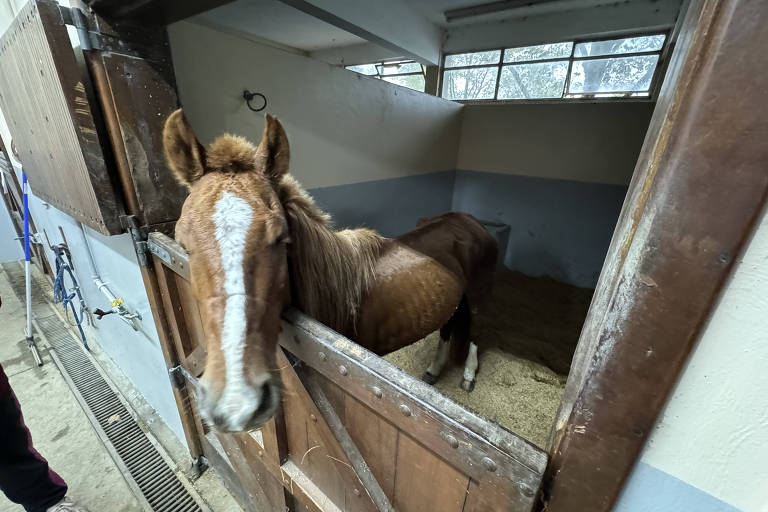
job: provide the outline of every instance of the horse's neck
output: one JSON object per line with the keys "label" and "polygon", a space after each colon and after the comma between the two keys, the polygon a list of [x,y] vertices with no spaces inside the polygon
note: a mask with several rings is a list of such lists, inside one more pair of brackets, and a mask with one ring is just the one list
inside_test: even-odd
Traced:
{"label": "horse's neck", "polygon": [[335,231],[331,228],[329,216],[317,208],[313,201],[293,179],[285,180],[281,196],[288,220],[292,243],[290,258],[293,299],[295,305],[311,316],[340,332],[351,335],[354,331],[358,313],[363,296],[373,282],[375,274],[374,269],[384,238],[374,231],[362,229]]}

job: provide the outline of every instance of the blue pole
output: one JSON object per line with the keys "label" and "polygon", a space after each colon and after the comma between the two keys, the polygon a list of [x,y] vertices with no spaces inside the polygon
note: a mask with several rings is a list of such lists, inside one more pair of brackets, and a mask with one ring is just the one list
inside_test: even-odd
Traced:
{"label": "blue pole", "polygon": [[23,209],[24,231],[24,241],[25,261],[30,262],[30,252],[29,229],[29,219],[28,196],[28,183],[26,173],[22,170],[23,196]]}
{"label": "blue pole", "polygon": [[38,366],[42,366],[43,362],[40,356],[34,341],[32,327],[31,294],[30,242],[29,223],[28,190],[28,182],[26,174],[22,169],[23,199],[24,237],[25,261],[26,306],[27,321],[26,332],[26,339],[29,347]]}

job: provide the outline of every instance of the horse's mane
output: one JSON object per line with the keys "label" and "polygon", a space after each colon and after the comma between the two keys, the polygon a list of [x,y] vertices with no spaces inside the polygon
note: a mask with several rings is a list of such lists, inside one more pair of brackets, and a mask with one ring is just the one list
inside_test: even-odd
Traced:
{"label": "horse's mane", "polygon": [[331,217],[317,206],[312,198],[290,174],[286,174],[276,188],[287,216],[292,246],[289,251],[294,293],[293,303],[306,313],[341,333],[353,334],[362,298],[373,282],[375,274],[374,268],[385,238],[375,231],[361,228],[333,231]]}

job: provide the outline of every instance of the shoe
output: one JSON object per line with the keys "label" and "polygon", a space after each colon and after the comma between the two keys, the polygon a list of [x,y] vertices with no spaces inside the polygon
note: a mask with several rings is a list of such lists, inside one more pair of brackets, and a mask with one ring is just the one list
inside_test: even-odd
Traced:
{"label": "shoe", "polygon": [[60,502],[53,506],[47,509],[46,512],[88,512],[87,509],[79,505],[73,500],[69,497],[65,496]]}

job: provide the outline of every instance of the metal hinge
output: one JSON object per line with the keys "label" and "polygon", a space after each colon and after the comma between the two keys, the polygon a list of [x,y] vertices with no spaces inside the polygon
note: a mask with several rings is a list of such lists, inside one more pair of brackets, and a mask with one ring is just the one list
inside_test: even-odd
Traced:
{"label": "metal hinge", "polygon": [[131,236],[138,261],[141,267],[148,267],[149,263],[147,239],[147,235],[145,231],[140,228],[134,215],[124,215],[120,217],[121,225]]}

